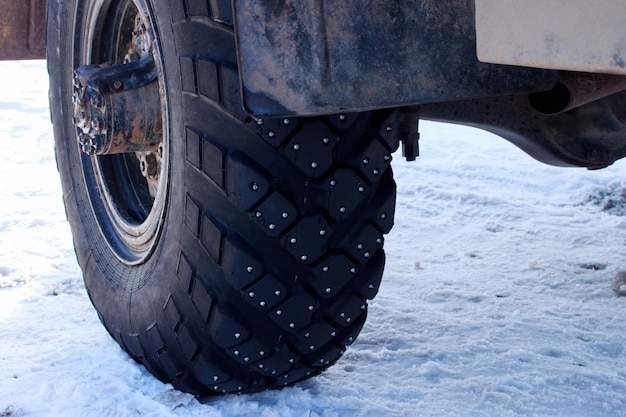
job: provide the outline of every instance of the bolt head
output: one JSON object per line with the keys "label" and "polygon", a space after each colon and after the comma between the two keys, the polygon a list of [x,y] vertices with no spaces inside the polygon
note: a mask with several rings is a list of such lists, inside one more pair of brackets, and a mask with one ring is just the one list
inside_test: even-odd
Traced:
{"label": "bolt head", "polygon": [[124,86],[123,82],[119,80],[115,80],[111,85],[112,90],[116,92],[122,91],[124,87]]}

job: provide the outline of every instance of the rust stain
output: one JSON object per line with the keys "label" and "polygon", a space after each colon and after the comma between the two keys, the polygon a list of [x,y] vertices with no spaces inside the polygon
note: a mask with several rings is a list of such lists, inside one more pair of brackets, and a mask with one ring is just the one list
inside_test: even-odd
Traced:
{"label": "rust stain", "polygon": [[0,26],[1,30],[0,37],[0,60],[39,59],[45,58],[46,0],[29,0],[25,1],[5,0],[0,0]]}

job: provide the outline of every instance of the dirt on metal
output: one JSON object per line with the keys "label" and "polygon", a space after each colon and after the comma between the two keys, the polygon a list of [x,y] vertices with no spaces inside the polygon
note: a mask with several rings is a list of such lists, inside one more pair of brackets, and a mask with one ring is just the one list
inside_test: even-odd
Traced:
{"label": "dirt on metal", "polygon": [[46,8],[46,0],[27,0],[23,1],[7,0],[0,0],[0,52],[0,60],[45,59]]}

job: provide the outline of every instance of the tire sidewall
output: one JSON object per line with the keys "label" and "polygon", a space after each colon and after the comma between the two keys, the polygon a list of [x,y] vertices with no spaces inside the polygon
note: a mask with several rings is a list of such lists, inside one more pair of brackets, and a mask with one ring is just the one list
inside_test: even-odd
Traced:
{"label": "tire sidewall", "polygon": [[164,96],[167,101],[170,142],[170,173],[164,225],[153,252],[145,262],[134,266],[121,263],[108,245],[99,227],[91,206],[89,194],[85,183],[82,162],[86,156],[79,151],[71,115],[72,75],[74,64],[72,58],[75,48],[74,28],[82,7],[81,2],[70,0],[60,5],[56,2],[49,2],[49,14],[55,13],[59,20],[48,28],[48,54],[51,83],[51,110],[55,133],[55,145],[64,194],[67,214],[72,230],[78,261],[82,268],[87,291],[107,330],[124,346],[122,334],[138,334],[147,329],[161,311],[174,285],[180,250],[181,226],[184,222],[184,188],[173,185],[183,183],[185,153],[183,135],[182,104],[180,72],[173,42],[172,24],[169,13],[161,13],[156,18],[153,10],[166,10],[170,7],[165,0],[145,1],[160,45],[163,72]]}

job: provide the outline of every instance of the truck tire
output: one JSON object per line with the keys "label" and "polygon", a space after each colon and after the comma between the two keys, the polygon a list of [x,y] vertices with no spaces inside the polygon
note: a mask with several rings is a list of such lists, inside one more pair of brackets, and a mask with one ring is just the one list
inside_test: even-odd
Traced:
{"label": "truck tire", "polygon": [[[392,227],[395,202],[395,186],[389,166],[400,129],[396,110],[309,118],[251,119],[241,108],[230,1],[128,0],[48,1],[48,63],[51,85],[50,100],[57,158],[68,218],[88,294],[104,326],[121,347],[159,379],[183,391],[202,396],[231,392],[251,392],[288,385],[320,373],[336,361],[358,334],[366,318],[367,302],[378,290],[384,265],[383,236]],[[158,105],[163,123],[157,147],[111,154],[92,154],[80,136],[94,125],[77,121],[75,69],[87,64],[122,64],[128,41],[136,42],[132,19],[148,32],[157,73]],[[124,122],[121,112],[108,128]],[[147,159],[151,159],[152,174],[145,174]]]}

